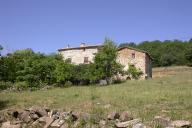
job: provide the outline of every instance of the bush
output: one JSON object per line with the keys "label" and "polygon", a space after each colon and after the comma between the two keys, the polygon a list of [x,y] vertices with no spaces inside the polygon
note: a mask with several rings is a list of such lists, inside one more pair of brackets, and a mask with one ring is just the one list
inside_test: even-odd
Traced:
{"label": "bush", "polygon": [[14,85],[14,87],[18,90],[25,90],[29,88],[29,84],[25,81],[21,82],[16,82]]}
{"label": "bush", "polygon": [[73,85],[72,82],[68,81],[66,81],[64,85],[64,87],[69,87]]}
{"label": "bush", "polygon": [[142,71],[138,69],[133,65],[129,65],[128,74],[129,75],[134,79],[138,79],[143,73]]}
{"label": "bush", "polygon": [[0,81],[0,90],[4,90],[9,88],[13,86],[13,83],[9,82]]}

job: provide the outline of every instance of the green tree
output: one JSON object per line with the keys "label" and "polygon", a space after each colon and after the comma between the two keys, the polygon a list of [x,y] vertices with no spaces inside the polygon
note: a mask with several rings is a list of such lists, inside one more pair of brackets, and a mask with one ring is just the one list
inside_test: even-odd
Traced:
{"label": "green tree", "polygon": [[118,63],[116,62],[117,56],[117,47],[113,41],[106,39],[103,46],[96,55],[94,61],[95,65],[95,69],[99,71],[100,72],[96,74],[100,75],[98,76],[100,79],[104,79],[109,80],[112,76],[116,75],[120,72],[122,71],[122,66]]}
{"label": "green tree", "polygon": [[56,65],[56,68],[54,72],[55,73],[56,81],[60,84],[65,84],[66,81],[71,81],[71,80],[73,76],[72,73],[73,75],[73,70],[74,66],[72,64],[62,61],[58,61]]}

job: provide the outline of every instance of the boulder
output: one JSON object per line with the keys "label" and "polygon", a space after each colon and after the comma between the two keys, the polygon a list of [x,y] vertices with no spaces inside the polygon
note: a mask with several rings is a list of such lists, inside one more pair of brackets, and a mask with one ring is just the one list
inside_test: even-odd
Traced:
{"label": "boulder", "polygon": [[111,112],[113,113],[110,113],[107,117],[108,120],[112,120],[119,119],[120,115],[120,114],[116,112]]}
{"label": "boulder", "polygon": [[133,120],[133,118],[132,114],[126,111],[125,111],[123,112],[122,112],[119,119],[124,122],[125,121]]}
{"label": "boulder", "polygon": [[170,126],[171,122],[170,118],[166,117],[159,116],[155,116],[154,119],[155,124],[157,124],[161,126],[166,127]]}
{"label": "boulder", "polygon": [[141,120],[139,119],[135,119],[128,121],[124,122],[120,122],[115,124],[116,127],[119,128],[124,128],[131,127],[141,122]]}
{"label": "boulder", "polygon": [[9,121],[2,123],[2,124],[1,128],[21,128],[21,125],[19,124],[14,125],[9,122],[11,121]]}
{"label": "boulder", "polygon": [[190,121],[180,120],[175,120],[177,121],[172,121],[171,124],[171,126],[178,127],[191,127],[191,122]]}

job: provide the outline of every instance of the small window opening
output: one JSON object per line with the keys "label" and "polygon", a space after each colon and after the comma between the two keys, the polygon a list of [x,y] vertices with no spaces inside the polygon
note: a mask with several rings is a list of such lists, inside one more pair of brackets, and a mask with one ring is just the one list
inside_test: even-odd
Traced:
{"label": "small window opening", "polygon": [[84,57],[84,62],[85,64],[88,63],[88,57]]}
{"label": "small window opening", "polygon": [[134,60],[135,56],[135,53],[132,53],[132,57]]}
{"label": "small window opening", "polygon": [[72,61],[72,59],[71,58],[67,58],[66,61],[67,63],[71,63]]}

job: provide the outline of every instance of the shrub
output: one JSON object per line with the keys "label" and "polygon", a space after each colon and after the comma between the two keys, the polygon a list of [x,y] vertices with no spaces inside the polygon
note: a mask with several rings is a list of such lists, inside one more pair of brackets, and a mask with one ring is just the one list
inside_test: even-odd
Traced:
{"label": "shrub", "polygon": [[66,81],[64,85],[64,87],[69,87],[73,85],[71,81]]}
{"label": "shrub", "polygon": [[25,81],[21,81],[23,82],[16,82],[14,85],[14,87],[18,90],[26,90],[29,86],[29,84]]}
{"label": "shrub", "polygon": [[4,90],[9,88],[13,86],[14,85],[10,82],[8,82],[0,81],[0,90]]}
{"label": "shrub", "polygon": [[138,79],[143,73],[142,71],[138,69],[133,65],[129,65],[128,74],[129,75],[134,79]]}

